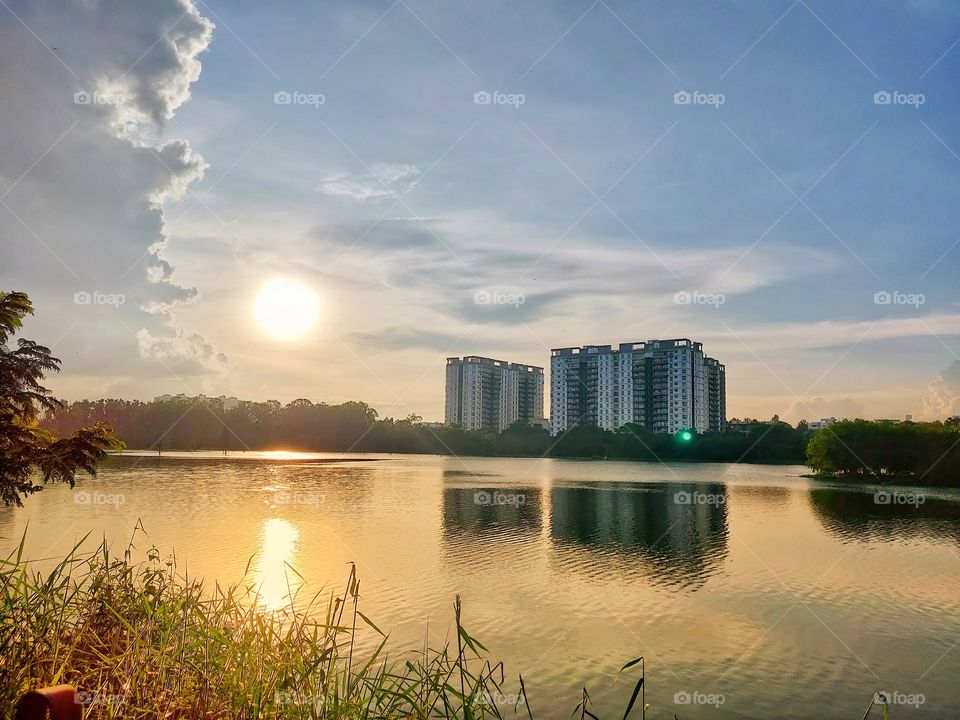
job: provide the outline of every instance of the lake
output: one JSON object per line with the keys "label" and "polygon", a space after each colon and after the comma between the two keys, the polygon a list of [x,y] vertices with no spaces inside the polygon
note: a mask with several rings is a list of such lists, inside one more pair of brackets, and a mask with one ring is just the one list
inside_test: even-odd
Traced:
{"label": "lake", "polygon": [[176,551],[180,568],[223,584],[241,580],[247,567],[268,608],[288,603],[287,585],[301,582],[284,565],[293,565],[306,582],[301,597],[325,588],[341,590],[353,560],[361,580],[361,609],[389,634],[394,653],[421,647],[426,633],[435,648],[450,637],[455,593],[463,597],[465,627],[504,663],[514,691],[522,672],[535,718],[568,718],[586,685],[602,718],[621,716],[637,676],[634,667],[617,680],[619,667],[641,654],[646,660],[648,718],[860,718],[876,690],[892,694],[891,718],[960,718],[960,492],[940,491],[875,496],[875,490],[807,480],[800,466],[676,464],[418,456],[350,456],[351,462],[332,462],[338,455],[173,453],[163,456],[130,453],[108,460],[97,479],[83,479],[76,487],[50,486],[17,509],[0,507],[0,549],[7,553],[27,530],[27,555],[40,565],[60,556],[88,532],[91,545],[105,535],[121,552],[139,519],[149,535],[136,537],[137,550]]}

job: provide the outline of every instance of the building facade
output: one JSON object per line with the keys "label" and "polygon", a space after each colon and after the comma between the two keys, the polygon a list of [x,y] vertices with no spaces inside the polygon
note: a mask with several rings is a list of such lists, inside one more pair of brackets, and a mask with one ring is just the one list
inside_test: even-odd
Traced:
{"label": "building facade", "polygon": [[684,338],[621,344],[617,347],[601,345],[553,349],[551,355],[551,432],[556,435],[577,424],[592,424],[613,431],[626,423],[634,423],[654,432],[672,433],[691,428],[699,432],[721,432],[725,425],[725,367],[716,360],[705,356],[701,344]]}
{"label": "building facade", "polygon": [[477,356],[447,358],[446,370],[445,421],[446,425],[460,425],[470,430],[492,429],[502,431],[518,420],[535,425],[543,416],[544,392],[544,369],[540,367],[518,364]]}

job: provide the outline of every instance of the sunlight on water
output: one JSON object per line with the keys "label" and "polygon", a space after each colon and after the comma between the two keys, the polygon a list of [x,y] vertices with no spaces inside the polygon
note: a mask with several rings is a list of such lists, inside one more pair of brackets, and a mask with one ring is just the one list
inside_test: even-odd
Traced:
{"label": "sunlight on water", "polygon": [[[925,698],[919,707],[900,704],[890,716],[896,720],[959,718],[960,649],[951,646],[960,634],[960,491],[926,489],[922,505],[877,504],[874,489],[811,481],[803,467],[784,466],[638,463],[412,456],[355,456],[341,463],[333,455],[276,453],[270,462],[255,454],[183,453],[175,457],[148,455],[113,457],[75,489],[56,484],[27,499],[23,508],[0,508],[0,557],[17,550],[26,531],[25,558],[54,560],[90,533],[124,548],[138,522],[148,533],[137,545],[175,552],[195,578],[253,585],[261,612],[278,614],[342,589],[353,562],[361,578],[360,610],[389,634],[393,652],[422,647],[426,633],[433,648],[448,643],[454,596],[461,594],[465,627],[506,665],[508,694],[522,672],[537,718],[567,718],[587,686],[598,717],[621,717],[632,685],[614,681],[626,660],[646,656],[648,718],[809,720],[813,708],[828,708],[817,717],[860,718],[877,689]],[[382,638],[363,623],[357,637],[358,656],[374,651]],[[695,707],[675,699],[721,697],[723,704]]]}
{"label": "sunlight on water", "polygon": [[291,594],[295,594],[302,582],[295,572],[291,571],[296,555],[299,532],[294,524],[279,518],[272,518],[263,523],[261,547],[258,556],[256,571],[257,587],[260,602],[267,610],[277,610],[289,604]]}
{"label": "sunlight on water", "polygon": [[264,459],[275,460],[299,460],[311,458],[315,454],[301,452],[281,450],[274,451],[266,451],[257,454]]}

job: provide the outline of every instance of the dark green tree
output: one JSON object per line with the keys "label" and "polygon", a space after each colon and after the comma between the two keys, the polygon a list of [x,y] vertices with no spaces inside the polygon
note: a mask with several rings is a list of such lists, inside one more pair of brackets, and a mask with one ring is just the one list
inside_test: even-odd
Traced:
{"label": "dark green tree", "polygon": [[21,292],[0,292],[0,498],[6,504],[22,505],[22,497],[43,489],[34,480],[67,482],[73,487],[77,472],[83,471],[95,476],[97,463],[109,450],[122,448],[122,444],[111,436],[109,427],[101,423],[79,429],[70,437],[59,439],[47,430],[40,428],[38,423],[43,413],[57,410],[61,405],[41,383],[46,374],[60,371],[60,360],[54,357],[49,349],[31,340],[19,339],[14,350],[7,345],[11,337],[21,327],[23,318],[34,313],[28,296]]}
{"label": "dark green tree", "polygon": [[530,425],[518,420],[497,436],[497,454],[505,456],[537,457],[546,454],[549,449],[551,441],[549,431],[542,427]]}

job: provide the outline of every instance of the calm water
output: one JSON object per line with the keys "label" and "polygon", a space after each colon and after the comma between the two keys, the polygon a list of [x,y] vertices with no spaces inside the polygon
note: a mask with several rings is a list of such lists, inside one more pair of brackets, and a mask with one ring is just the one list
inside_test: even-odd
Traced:
{"label": "calm water", "polygon": [[436,647],[448,636],[455,592],[463,595],[465,624],[515,676],[522,672],[536,717],[567,718],[586,684],[602,717],[621,715],[636,676],[613,681],[621,664],[640,655],[646,656],[649,718],[859,718],[876,689],[924,703],[893,707],[891,718],[958,718],[960,710],[960,493],[942,492],[918,505],[876,505],[872,490],[828,487],[801,478],[804,468],[736,465],[661,465],[637,463],[397,456],[328,465],[187,454],[179,457],[126,456],[112,460],[95,480],[84,480],[75,491],[56,485],[29,499],[23,509],[0,508],[0,550],[11,548],[27,527],[28,556],[39,561],[60,555],[88,531],[124,546],[139,518],[149,533],[137,546],[174,550],[190,572],[226,583],[240,579],[248,563],[268,606],[286,602],[285,562],[297,568],[312,590],[343,585],[349,561],[356,561],[363,586],[362,609],[387,631],[396,650],[421,646],[427,631]]}

